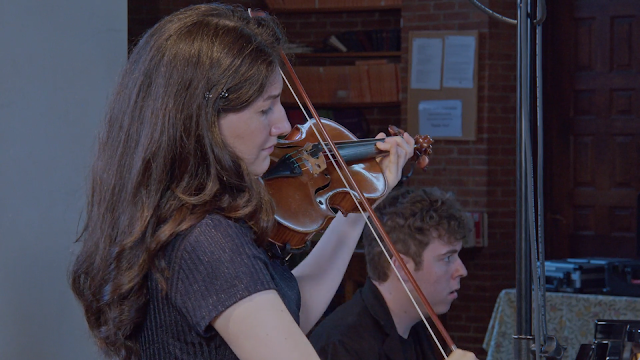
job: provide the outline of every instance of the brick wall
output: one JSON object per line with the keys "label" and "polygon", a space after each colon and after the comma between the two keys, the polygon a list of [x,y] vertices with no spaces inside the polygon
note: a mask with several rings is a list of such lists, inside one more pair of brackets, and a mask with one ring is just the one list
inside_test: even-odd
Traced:
{"label": "brick wall", "polygon": [[[284,26],[291,41],[319,46],[327,35],[349,30],[398,27],[400,17],[403,25],[402,36],[401,78],[403,89],[407,89],[408,32],[412,30],[480,30],[479,55],[477,141],[439,141],[434,144],[434,154],[427,172],[414,174],[408,185],[435,186],[453,192],[468,210],[488,212],[489,218],[489,246],[481,249],[464,249],[461,255],[469,271],[469,276],[463,280],[459,298],[445,317],[445,325],[458,347],[474,351],[480,359],[486,356],[482,344],[495,301],[501,289],[515,286],[515,171],[516,49],[516,27],[488,19],[466,0],[404,0],[402,10],[370,11],[343,13],[294,14],[276,14]],[[197,1],[160,0],[156,1],[129,0],[129,36],[132,43],[150,26],[163,16]],[[402,106],[380,107],[363,109],[374,134],[385,129],[390,122],[406,129],[406,90],[401,94]],[[485,0],[485,5],[507,17],[515,18],[516,4],[513,0]],[[263,1],[228,1],[252,7],[267,8]]]}
{"label": "brick wall", "polygon": [[[128,30],[129,46],[133,45],[142,34],[162,18],[182,8],[192,5],[201,3],[205,3],[208,1],[186,0],[128,0]],[[218,1],[222,3],[236,4],[237,3],[247,7],[255,7],[263,9],[267,9],[264,0],[241,0],[237,1]]]}
{"label": "brick wall", "polygon": [[[516,27],[490,20],[466,0],[431,1],[425,0],[403,0],[403,88],[407,89],[407,46],[408,32],[414,30],[479,30],[479,55],[477,141],[439,141],[434,144],[434,155],[427,172],[413,178],[412,185],[436,186],[453,192],[468,210],[488,212],[489,246],[481,249],[466,249],[460,254],[468,269],[469,275],[463,280],[459,298],[453,305],[446,317],[446,326],[458,347],[474,351],[482,359],[486,354],[482,345],[495,301],[501,289],[515,287],[515,174],[516,57]],[[516,4],[512,0],[482,1],[493,10],[511,18],[515,18]],[[406,121],[406,100],[402,110],[402,120]]]}

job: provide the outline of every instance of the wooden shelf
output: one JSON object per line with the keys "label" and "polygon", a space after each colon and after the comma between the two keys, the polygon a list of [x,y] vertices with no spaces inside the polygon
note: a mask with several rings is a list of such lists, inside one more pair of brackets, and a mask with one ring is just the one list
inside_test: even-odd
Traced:
{"label": "wooden shelf", "polygon": [[[315,108],[346,108],[369,107],[377,107],[394,106],[398,106],[401,104],[398,100],[393,102],[379,102],[357,103],[341,102],[323,103],[319,103],[311,102]],[[282,105],[286,107],[293,107],[298,108],[298,103],[283,102]]]}
{"label": "wooden shelf", "polygon": [[375,11],[380,10],[401,9],[402,5],[400,4],[390,4],[388,5],[367,5],[359,6],[355,5],[349,6],[313,7],[299,7],[275,6],[269,6],[269,12],[274,14],[279,13],[291,13],[295,12],[298,13],[321,12],[338,12],[361,11]]}
{"label": "wooden shelf", "polygon": [[[292,57],[301,60],[295,71],[302,84],[315,84],[307,90],[313,105],[320,108],[355,108],[378,107],[397,107],[401,104],[399,100],[400,88],[398,59],[403,55],[401,51],[340,52],[336,50],[332,52],[304,53],[290,53]],[[402,0],[265,0],[271,12],[302,13],[314,13],[393,10],[392,17],[401,17]],[[376,43],[361,47],[352,47],[352,49],[396,49],[395,38],[391,38],[391,33],[398,34],[390,28],[384,34],[376,32],[369,34],[362,33],[358,35],[375,36]],[[298,106],[292,97],[283,92],[281,100],[284,106]],[[393,57],[392,61],[385,60]]]}
{"label": "wooden shelf", "polygon": [[356,52],[328,53],[330,52],[324,53],[321,52],[317,53],[292,53],[292,56],[296,58],[366,58],[389,57],[400,57],[402,53],[399,51],[386,51],[384,52]]}

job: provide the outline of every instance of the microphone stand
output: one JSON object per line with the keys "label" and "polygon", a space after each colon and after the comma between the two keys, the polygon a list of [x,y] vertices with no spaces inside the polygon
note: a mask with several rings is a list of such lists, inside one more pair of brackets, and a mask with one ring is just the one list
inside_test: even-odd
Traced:
{"label": "microphone stand", "polygon": [[[468,0],[477,8],[494,19],[517,26],[517,112],[516,133],[517,168],[516,223],[516,313],[517,319],[513,350],[514,359],[520,360],[537,359],[561,359],[565,349],[555,337],[547,334],[546,317],[546,285],[544,264],[543,179],[543,133],[541,52],[542,54],[542,24],[546,18],[546,0],[517,0],[517,20],[507,18],[490,10],[475,0]],[[532,118],[537,119],[537,151],[536,176],[534,180],[532,141]]]}

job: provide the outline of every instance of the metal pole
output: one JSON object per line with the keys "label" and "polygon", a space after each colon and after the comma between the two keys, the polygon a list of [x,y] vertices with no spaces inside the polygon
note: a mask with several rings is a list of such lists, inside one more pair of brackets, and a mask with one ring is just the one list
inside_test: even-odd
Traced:
{"label": "metal pole", "polygon": [[536,177],[538,208],[538,235],[540,271],[543,281],[540,289],[542,302],[541,307],[541,326],[543,335],[547,337],[546,308],[546,290],[545,267],[545,252],[544,221],[544,201],[543,170],[544,158],[543,151],[544,147],[543,122],[543,101],[542,56],[542,23],[546,17],[546,7],[543,0],[538,0],[538,20],[535,24],[536,48],[536,69],[537,107],[536,111],[537,117],[537,136],[538,140],[537,165],[537,179]]}
{"label": "metal pole", "polygon": [[[541,54],[542,24],[546,18],[546,0],[517,0],[517,20],[509,19],[490,10],[476,0],[468,0],[476,7],[493,18],[514,25],[518,25],[517,37],[516,162],[516,331],[514,338],[513,356],[515,360],[537,359],[561,359],[565,348],[558,343],[556,338],[547,334],[544,256],[544,235],[543,168],[542,67]],[[537,120],[537,163],[534,164],[532,132],[534,114]],[[534,178],[534,165],[538,175]]]}
{"label": "metal pole", "polygon": [[526,131],[529,123],[530,111],[528,102],[530,87],[529,63],[528,58],[529,41],[528,0],[519,0],[517,10],[517,87],[516,152],[517,156],[516,163],[516,184],[517,188],[516,197],[516,326],[516,333],[514,337],[514,359],[523,360],[530,358],[530,348],[532,340],[531,291],[531,256],[528,238],[530,224],[526,215],[530,205],[527,201],[527,168],[526,153],[524,149],[527,140]]}

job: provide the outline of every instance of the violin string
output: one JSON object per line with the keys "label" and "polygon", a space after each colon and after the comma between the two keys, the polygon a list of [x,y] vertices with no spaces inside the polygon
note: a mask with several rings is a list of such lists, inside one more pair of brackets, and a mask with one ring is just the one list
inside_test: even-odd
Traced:
{"label": "violin string", "polygon": [[[343,176],[342,172],[338,171],[340,177],[351,195],[351,196],[363,217],[379,244],[382,248],[391,266],[399,277],[399,272],[384,249],[378,235],[374,230],[367,215],[356,198],[353,191]],[[427,327],[433,339],[440,349],[442,354],[446,359],[446,355],[440,344],[439,340],[435,335],[426,320],[422,312],[418,306],[413,296],[409,291],[405,283],[401,281],[407,293],[423,321]],[[440,330],[451,350],[455,351],[457,347],[453,343],[444,329],[437,319],[433,319],[436,325]],[[305,115],[308,122],[310,119],[292,88],[281,69],[279,69],[283,78],[297,102],[300,108]],[[329,157],[335,168],[338,169],[344,164],[345,169],[341,171],[348,171],[348,168],[344,161],[340,161],[341,166],[337,166],[335,161],[332,156],[335,155],[339,158],[339,154],[333,154]],[[412,282],[413,287],[415,287],[417,292],[421,293],[418,285],[413,278],[411,274],[407,274]],[[288,68],[293,74],[295,79],[295,73],[282,52],[280,52],[288,66]],[[380,230],[384,235],[384,230],[378,222],[375,214],[371,214],[376,221],[376,226],[381,228]],[[430,306],[423,294],[420,294],[423,301],[429,311]],[[317,121],[325,134],[328,136],[321,123],[321,119],[319,117]],[[313,125],[312,127],[319,140],[321,138],[317,130]],[[363,198],[365,196],[357,189],[357,185],[350,175],[350,180],[354,181],[354,185]],[[405,270],[408,270],[402,259],[398,259]],[[397,252],[392,243],[388,244],[396,254]],[[329,153],[326,145],[323,141],[322,145],[326,152]],[[317,114],[307,97],[309,104],[316,116]],[[332,143],[330,137],[329,142],[333,149],[336,145]],[[248,10],[250,16],[253,17],[250,7]],[[390,241],[387,234],[385,237],[385,241]],[[373,211],[371,206],[367,204],[367,208]],[[367,201],[366,198],[361,201]],[[301,87],[301,91],[305,92]],[[435,313],[432,314],[437,317]]]}
{"label": "violin string", "polygon": [[305,171],[311,168],[309,167],[305,167],[301,166],[301,163],[297,161],[299,159],[303,157],[302,150],[303,149],[298,149],[300,150],[296,150],[293,154],[299,154],[290,158],[295,162],[295,166],[302,171]]}
{"label": "violin string", "polygon": [[[338,171],[337,172],[351,196],[375,238],[385,254],[390,265],[394,270],[399,279],[402,279],[398,270],[391,260],[379,237],[369,219],[367,213],[356,198],[353,190],[351,189],[342,172]],[[400,281],[402,284],[406,292],[432,337],[444,357],[447,358],[446,353],[442,347],[438,339],[435,335],[432,329],[407,286],[404,281]],[[280,70],[281,75],[306,118],[309,122],[311,119],[303,107],[297,95],[294,91],[281,68]],[[331,151],[329,158],[336,169],[340,169],[341,167],[337,165],[334,159],[334,155]],[[330,154],[329,150],[327,147],[327,142],[321,141],[325,153]],[[315,126],[311,126],[318,139],[322,139]],[[348,169],[343,169],[343,171],[348,171]],[[317,119],[318,123],[321,119]]]}
{"label": "violin string", "polygon": [[[422,320],[435,342],[443,356],[445,359],[447,357],[446,353],[442,346],[438,340],[433,330],[429,324],[414,297],[409,290],[406,283],[404,281],[400,281]],[[377,241],[389,263],[400,280],[401,278],[399,271],[393,263],[391,258],[378,234],[375,232],[373,227],[365,214],[365,211],[361,207],[359,203],[356,199],[351,189],[347,186],[356,204],[365,218],[365,220]],[[333,153],[330,153],[329,157],[334,165],[335,167],[335,163]]]}
{"label": "violin string", "polygon": [[[373,231],[373,227],[369,221],[366,213],[355,196],[353,191],[341,172],[337,170],[337,172],[351,196],[359,210],[362,215],[372,231]],[[290,84],[281,68],[280,71],[281,75],[306,118],[308,122],[312,120],[311,119],[305,110],[302,104],[297,95]],[[321,141],[321,143],[325,153],[327,154],[332,153],[328,156],[331,162],[336,169],[342,168],[335,161],[333,152],[330,152],[327,146],[328,142]],[[318,131],[315,126],[311,126],[316,135],[318,139],[322,139]],[[343,171],[348,171],[348,169],[343,169]],[[315,121],[320,121],[320,118]],[[376,233],[373,234],[377,237]]]}
{"label": "violin string", "polygon": [[295,160],[296,160],[303,157],[303,155],[302,155],[300,150],[297,150],[293,153],[300,153],[300,155],[294,156],[290,159]]}
{"label": "violin string", "polygon": [[[367,216],[355,196],[353,191],[350,187],[348,183],[341,172],[337,170],[337,172],[351,196],[364,218],[366,223],[370,225],[368,226],[373,230],[372,226],[368,220]],[[280,70],[281,76],[291,92],[308,122],[312,120],[305,110],[300,100],[290,84],[281,68]],[[327,146],[328,142],[320,141],[321,144],[324,150],[324,153],[329,154],[334,152],[330,152]],[[336,162],[333,155],[330,155],[329,158],[335,169],[340,169],[340,166]],[[318,139],[322,139],[318,131],[315,126],[311,126]],[[320,122],[320,119],[316,119],[316,121]],[[343,171],[348,171],[348,169],[343,169]]]}
{"label": "violin string", "polygon": [[[362,146],[367,144],[368,143],[374,143],[374,144],[382,140],[380,139],[362,139],[355,141],[351,141],[335,142],[336,146],[338,149],[347,150],[353,148],[362,147]],[[324,153],[327,154],[333,154],[333,150],[331,149],[327,149],[328,153]],[[322,146],[325,148],[327,147]]]}

